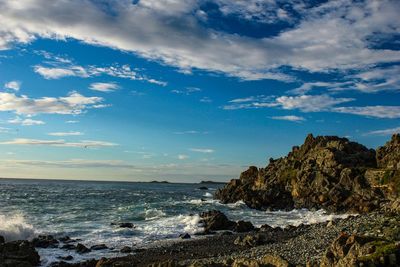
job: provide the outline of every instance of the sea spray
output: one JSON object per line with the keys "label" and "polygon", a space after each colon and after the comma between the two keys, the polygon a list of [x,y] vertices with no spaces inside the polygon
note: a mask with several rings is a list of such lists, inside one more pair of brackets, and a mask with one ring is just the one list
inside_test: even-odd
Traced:
{"label": "sea spray", "polygon": [[4,237],[6,241],[29,239],[33,238],[35,234],[35,231],[32,225],[26,223],[24,217],[20,214],[15,214],[13,215],[0,215],[0,236]]}

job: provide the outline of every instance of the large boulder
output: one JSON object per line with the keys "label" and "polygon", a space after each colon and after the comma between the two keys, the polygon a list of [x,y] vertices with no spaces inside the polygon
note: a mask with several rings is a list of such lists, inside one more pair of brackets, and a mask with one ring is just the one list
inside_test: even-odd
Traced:
{"label": "large boulder", "polygon": [[236,225],[237,224],[233,221],[229,220],[225,214],[221,212],[216,210],[211,210],[213,211],[204,212],[200,214],[201,220],[200,222],[203,224],[204,229],[206,233],[209,232],[221,230],[233,230]]}
{"label": "large boulder", "polygon": [[40,258],[32,243],[25,241],[11,241],[13,242],[0,243],[0,267],[10,267],[14,266],[19,267],[29,267],[38,266],[40,263]]}
{"label": "large boulder", "polygon": [[251,167],[246,171],[242,173],[239,179],[234,179],[223,188],[216,192],[215,197],[225,203],[230,203],[242,200],[250,207],[260,209],[284,209],[289,210],[295,208],[324,208],[331,211],[347,211],[351,210],[360,212],[373,210],[379,207],[382,196],[382,192],[378,189],[371,187],[364,175],[366,171],[377,166],[375,151],[357,143],[350,141],[346,138],[341,138],[334,136],[321,136],[315,137],[309,134],[302,145],[293,147],[291,152],[285,157],[277,159],[271,159],[267,167],[263,168]]}

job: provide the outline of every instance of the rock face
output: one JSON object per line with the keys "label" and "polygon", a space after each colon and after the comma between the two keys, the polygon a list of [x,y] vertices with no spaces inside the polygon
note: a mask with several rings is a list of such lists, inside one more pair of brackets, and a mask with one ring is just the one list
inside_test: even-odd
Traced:
{"label": "rock face", "polygon": [[342,234],[333,242],[331,246],[326,252],[320,263],[320,267],[363,266],[400,266],[400,243],[374,238],[362,236]]}
{"label": "rock face", "polygon": [[18,266],[29,267],[38,266],[40,263],[40,258],[32,243],[25,241],[11,241],[13,242],[0,243],[0,267],[7,267]]}
{"label": "rock face", "polygon": [[[315,137],[309,134],[302,145],[293,147],[291,152],[285,157],[277,159],[271,159],[267,167],[259,169],[253,166],[241,174],[239,179],[232,180],[223,188],[216,192],[215,197],[225,203],[230,203],[242,200],[250,207],[260,209],[323,208],[333,212],[342,212],[346,211],[367,212],[378,208],[388,199],[385,190],[370,181],[374,179],[380,180],[382,184],[395,183],[392,181],[400,181],[399,161],[400,157],[400,135],[394,135],[391,141],[384,146],[375,151],[345,138],[341,138],[333,136],[321,136]],[[383,172],[377,177],[373,174],[371,179],[371,170]],[[392,188],[391,194],[398,192],[400,188]]]}

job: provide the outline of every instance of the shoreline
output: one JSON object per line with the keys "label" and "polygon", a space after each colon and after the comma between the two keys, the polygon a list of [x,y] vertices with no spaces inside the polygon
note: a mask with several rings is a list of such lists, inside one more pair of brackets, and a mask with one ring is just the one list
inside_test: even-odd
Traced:
{"label": "shoreline", "polygon": [[[291,226],[283,229],[278,227],[274,228],[265,225],[248,232],[239,233],[228,230],[217,231],[213,234],[187,239],[159,240],[141,249],[132,248],[132,252],[125,256],[84,261],[77,263],[71,263],[67,260],[60,260],[49,265],[53,267],[96,267],[119,266],[233,266],[234,262],[248,261],[248,263],[234,266],[264,266],[265,260],[281,263],[273,266],[319,266],[320,262],[326,258],[327,252],[337,237],[343,235],[352,235],[368,237],[372,240],[386,240],[394,243],[397,247],[395,254],[395,260],[397,254],[397,263],[400,263],[400,214],[379,212],[373,212],[325,222],[307,225]],[[260,265],[250,265],[251,260],[256,263]],[[8,265],[0,265],[2,267]]]}

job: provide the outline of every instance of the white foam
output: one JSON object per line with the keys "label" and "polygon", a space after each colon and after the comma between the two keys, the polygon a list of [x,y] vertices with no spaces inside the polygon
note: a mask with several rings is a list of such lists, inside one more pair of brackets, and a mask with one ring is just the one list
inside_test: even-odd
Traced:
{"label": "white foam", "polygon": [[212,198],[213,196],[211,193],[207,192],[204,194],[204,197]]}
{"label": "white foam", "polygon": [[27,223],[24,218],[21,214],[15,214],[10,216],[0,215],[0,236],[4,237],[6,241],[20,240],[24,240],[33,238],[35,234],[35,230],[34,230],[33,226]]}
{"label": "white foam", "polygon": [[167,216],[166,215],[165,212],[161,211],[163,210],[155,209],[156,208],[152,209],[145,210],[145,220],[152,220]]}

